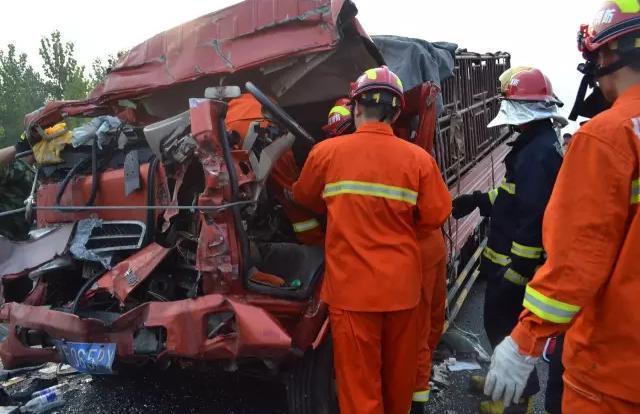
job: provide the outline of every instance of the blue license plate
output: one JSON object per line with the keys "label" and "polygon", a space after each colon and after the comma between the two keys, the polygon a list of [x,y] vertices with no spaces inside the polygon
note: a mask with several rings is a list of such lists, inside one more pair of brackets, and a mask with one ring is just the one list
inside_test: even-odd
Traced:
{"label": "blue license plate", "polygon": [[59,341],[57,345],[66,362],[78,371],[93,374],[113,374],[112,367],[116,352],[116,343],[84,343]]}

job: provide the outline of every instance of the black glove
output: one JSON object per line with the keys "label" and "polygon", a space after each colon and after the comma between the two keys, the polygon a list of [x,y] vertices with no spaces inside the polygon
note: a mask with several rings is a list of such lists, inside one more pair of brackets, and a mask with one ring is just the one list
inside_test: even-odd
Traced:
{"label": "black glove", "polygon": [[452,215],[455,219],[459,219],[468,215],[478,208],[480,204],[480,198],[483,194],[479,192],[475,192],[471,194],[462,195],[454,199],[452,203],[453,204]]}

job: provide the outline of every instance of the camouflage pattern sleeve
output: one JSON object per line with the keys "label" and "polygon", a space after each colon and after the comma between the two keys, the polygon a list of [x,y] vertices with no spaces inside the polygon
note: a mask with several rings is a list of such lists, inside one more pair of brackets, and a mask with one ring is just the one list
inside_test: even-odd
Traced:
{"label": "camouflage pattern sleeve", "polygon": [[[15,161],[7,167],[0,167],[0,212],[16,209],[24,207],[24,201],[29,195],[34,175],[30,168],[23,161]],[[23,214],[15,214],[10,216],[0,217],[0,235],[16,240],[22,240],[27,238],[27,234],[30,229],[30,224],[25,221]]]}

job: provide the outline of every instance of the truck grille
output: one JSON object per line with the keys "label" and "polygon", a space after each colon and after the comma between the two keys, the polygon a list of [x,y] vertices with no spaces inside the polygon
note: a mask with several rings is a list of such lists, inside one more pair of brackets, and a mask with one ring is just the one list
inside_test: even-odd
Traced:
{"label": "truck grille", "polygon": [[91,230],[91,234],[85,246],[87,250],[97,253],[121,250],[131,250],[141,248],[146,232],[146,227],[144,223],[136,221],[104,221],[101,226],[96,226]]}

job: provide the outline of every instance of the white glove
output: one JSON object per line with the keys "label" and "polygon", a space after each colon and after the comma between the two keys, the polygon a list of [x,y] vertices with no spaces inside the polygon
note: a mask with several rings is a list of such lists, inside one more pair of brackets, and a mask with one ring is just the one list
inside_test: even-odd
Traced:
{"label": "white glove", "polygon": [[512,402],[517,403],[519,402],[527,382],[529,376],[533,370],[539,358],[524,355],[519,352],[518,346],[510,336],[507,336],[495,349],[491,359],[490,369],[486,379],[484,390],[485,395],[490,396],[494,402],[502,399],[505,407],[508,407]]}

